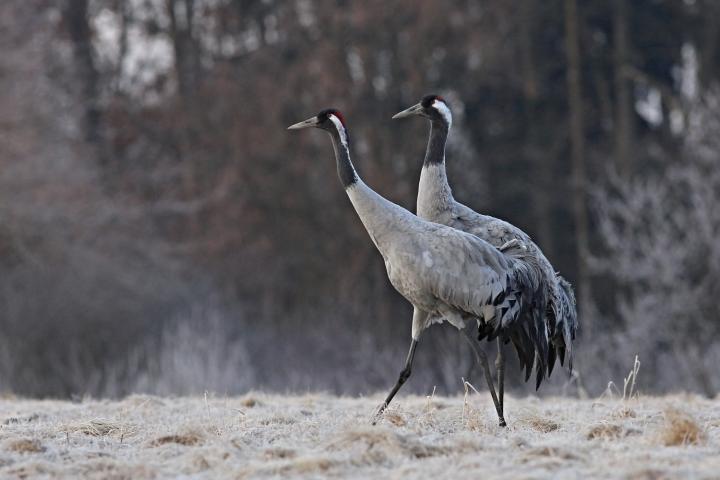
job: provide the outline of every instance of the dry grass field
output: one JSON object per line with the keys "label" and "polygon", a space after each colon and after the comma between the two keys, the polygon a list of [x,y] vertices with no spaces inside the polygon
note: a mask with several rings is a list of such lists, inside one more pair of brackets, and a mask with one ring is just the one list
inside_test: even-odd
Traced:
{"label": "dry grass field", "polygon": [[711,400],[691,395],[637,398],[627,401],[615,398],[581,400],[566,398],[506,398],[508,429],[497,427],[489,396],[473,394],[463,397],[437,397],[401,396],[378,426],[372,427],[368,421],[381,396],[356,399],[317,394],[287,396],[250,393],[242,397],[224,398],[216,396],[175,398],[132,396],[120,401],[42,401],[7,398],[0,400],[0,478],[9,478],[243,478],[500,478],[515,479],[628,478],[632,479],[699,478],[720,478],[720,399]]}

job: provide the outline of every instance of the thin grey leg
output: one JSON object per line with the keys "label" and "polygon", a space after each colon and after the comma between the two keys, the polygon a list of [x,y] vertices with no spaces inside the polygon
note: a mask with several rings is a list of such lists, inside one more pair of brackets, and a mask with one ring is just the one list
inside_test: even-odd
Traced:
{"label": "thin grey leg", "polygon": [[501,426],[505,426],[505,422],[495,389],[490,367],[487,356],[484,351],[477,346],[475,338],[468,333],[466,329],[462,329],[461,331],[471,346],[475,354],[477,360],[483,369],[485,378],[497,412]]}
{"label": "thin grey leg", "polygon": [[404,368],[400,373],[398,380],[384,401],[377,410],[372,419],[372,425],[375,425],[382,415],[398,391],[411,375],[411,369],[415,354],[416,349],[418,342],[417,340],[413,339],[411,343],[409,352],[405,364]]}
{"label": "thin grey leg", "polygon": [[498,352],[495,363],[497,373],[498,381],[499,416],[500,426],[506,426],[506,423],[504,419],[504,377],[505,361],[503,353],[503,343],[500,337],[497,337],[497,344]]}

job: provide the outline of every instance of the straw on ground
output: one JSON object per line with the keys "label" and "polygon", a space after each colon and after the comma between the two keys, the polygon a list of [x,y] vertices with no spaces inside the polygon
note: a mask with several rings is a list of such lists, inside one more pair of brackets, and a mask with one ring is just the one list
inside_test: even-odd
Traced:
{"label": "straw on ground", "polygon": [[720,402],[691,395],[660,397],[632,396],[583,400],[564,398],[512,398],[513,408],[507,429],[498,428],[492,404],[469,387],[466,395],[448,398],[438,395],[401,397],[377,427],[369,426],[370,417],[380,397],[357,399],[320,395],[289,396],[254,394],[233,398],[211,395],[187,398],[165,398],[135,395],[120,401],[93,401],[73,402],[0,399],[0,478],[167,478],[184,475],[194,478],[256,478],[284,476],[298,477],[373,478],[395,476],[407,479],[433,477],[482,478],[715,478],[720,470]]}

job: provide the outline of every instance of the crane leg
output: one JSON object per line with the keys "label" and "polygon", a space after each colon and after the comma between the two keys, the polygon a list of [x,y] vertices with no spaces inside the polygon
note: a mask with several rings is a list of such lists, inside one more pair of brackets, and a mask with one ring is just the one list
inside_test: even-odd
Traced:
{"label": "crane leg", "polygon": [[476,359],[481,366],[495,407],[499,418],[499,423],[501,427],[506,425],[495,389],[489,363],[487,356],[483,350],[478,348],[475,338],[467,332],[467,328],[461,330],[474,352],[476,357]]}
{"label": "crane leg", "polygon": [[400,373],[398,380],[382,404],[378,408],[372,418],[372,425],[375,425],[382,415],[398,391],[411,375],[411,370],[418,342],[416,339],[412,339],[409,352],[403,369]]}
{"label": "crane leg", "polygon": [[497,340],[498,353],[495,362],[498,380],[498,389],[499,411],[499,425],[503,427],[507,425],[504,419],[504,385],[505,361],[503,353],[503,342],[499,336]]}

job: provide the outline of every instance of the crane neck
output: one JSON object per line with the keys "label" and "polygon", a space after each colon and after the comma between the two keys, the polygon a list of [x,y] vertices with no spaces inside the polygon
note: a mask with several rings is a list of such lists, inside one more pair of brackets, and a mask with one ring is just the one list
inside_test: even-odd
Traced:
{"label": "crane neck", "polygon": [[331,138],[335,154],[337,170],[338,176],[344,188],[347,189],[359,181],[359,177],[351,161],[347,135],[345,131],[340,132],[334,129],[328,130]]}
{"label": "crane neck", "polygon": [[421,218],[442,224],[447,221],[447,216],[451,210],[454,200],[448,181],[445,165],[445,148],[449,127],[441,121],[432,121],[429,139],[418,188],[417,205],[417,214]]}
{"label": "crane neck", "polygon": [[434,120],[430,122],[431,126],[429,138],[424,161],[424,166],[439,165],[445,163],[445,149],[447,140],[449,133],[449,126],[444,122],[440,120]]}
{"label": "crane neck", "polygon": [[386,199],[364,183],[355,170],[351,161],[346,135],[330,130],[329,132],[331,137],[335,154],[339,178],[356,212],[373,242],[384,257],[386,257],[387,249],[391,247],[394,238],[403,232],[418,220],[410,212]]}

